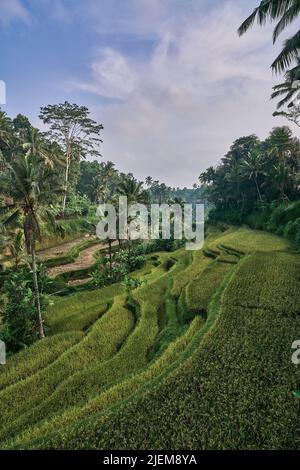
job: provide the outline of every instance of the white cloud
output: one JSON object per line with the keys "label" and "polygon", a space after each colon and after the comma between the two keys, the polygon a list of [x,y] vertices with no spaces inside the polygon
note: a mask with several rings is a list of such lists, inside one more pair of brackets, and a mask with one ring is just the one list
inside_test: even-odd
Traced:
{"label": "white cloud", "polygon": [[[276,53],[271,44],[271,28],[258,28],[241,38],[237,36],[236,30],[246,13],[233,1],[226,1],[205,15],[199,11],[180,17],[165,18],[165,10],[159,7],[163,4],[155,1],[152,13],[159,25],[159,40],[150,57],[144,60],[134,58],[128,54],[124,55],[111,48],[104,48],[91,65],[91,82],[72,84],[77,88],[122,101],[99,107],[95,106],[94,111],[105,126],[103,152],[106,159],[113,160],[123,171],[133,171],[141,178],[149,174],[174,185],[189,185],[196,181],[199,173],[222,157],[234,139],[242,135],[256,133],[263,138],[272,127],[281,123],[271,117],[275,104],[268,101],[273,83],[268,67]],[[139,28],[145,22],[139,17]],[[150,3],[142,1],[150,7]]]}
{"label": "white cloud", "polygon": [[74,87],[85,91],[89,91],[102,96],[119,99],[124,99],[136,89],[138,84],[138,77],[134,70],[129,64],[127,59],[117,52],[110,48],[105,48],[93,62],[91,65],[92,78],[92,82],[82,82],[84,83],[70,82]]}
{"label": "white cloud", "polygon": [[20,0],[0,0],[0,23],[3,25],[7,25],[15,20],[20,20],[27,24],[31,23],[30,22],[30,15],[26,8],[22,4]]}

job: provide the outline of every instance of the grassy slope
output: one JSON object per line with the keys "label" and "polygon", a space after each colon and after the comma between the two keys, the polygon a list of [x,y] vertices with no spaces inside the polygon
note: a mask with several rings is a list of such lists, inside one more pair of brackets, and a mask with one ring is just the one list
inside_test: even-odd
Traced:
{"label": "grassy slope", "polygon": [[[290,347],[300,328],[298,293],[299,289],[299,258],[288,253],[286,241],[272,235],[242,229],[216,234],[207,240],[206,247],[222,254],[217,261],[203,256],[203,252],[187,253],[182,250],[170,255],[178,261],[167,273],[162,266],[155,268],[149,263],[135,275],[147,278],[148,282],[135,292],[136,309],[132,312],[123,307],[122,286],[114,286],[92,293],[85,293],[55,301],[47,320],[55,332],[76,329],[79,336],[96,319],[94,325],[77,345],[72,347],[57,360],[49,358],[43,363],[41,372],[38,364],[22,372],[24,380],[5,388],[0,394],[2,404],[0,436],[3,440],[3,447],[66,448],[290,448],[296,447],[294,425],[299,407],[291,392],[300,378],[290,360]],[[184,320],[204,311],[209,314],[207,321],[197,315],[189,327]],[[23,405],[11,400],[12,393],[15,397],[33,394]],[[112,335],[113,317],[123,334]],[[240,252],[251,253],[236,264]],[[171,256],[163,253],[159,255],[162,262]],[[78,354],[83,358],[85,367],[82,371]],[[80,306],[85,303],[85,315]],[[68,370],[62,377],[63,367]],[[107,309],[114,298],[113,307]]]}

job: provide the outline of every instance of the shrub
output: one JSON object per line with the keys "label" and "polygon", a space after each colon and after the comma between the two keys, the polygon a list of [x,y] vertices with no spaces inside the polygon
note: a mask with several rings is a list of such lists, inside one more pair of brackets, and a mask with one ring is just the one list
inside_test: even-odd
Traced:
{"label": "shrub", "polygon": [[[28,268],[24,268],[16,272],[11,272],[4,283],[3,290],[3,328],[1,332],[1,338],[6,344],[8,352],[17,352],[22,348],[30,345],[36,341],[39,337],[39,328],[35,302],[35,297],[33,285],[32,274]],[[41,267],[38,272],[39,286],[42,289],[45,284],[46,280],[44,272]],[[41,311],[44,312],[47,302],[46,297],[41,294]]]}

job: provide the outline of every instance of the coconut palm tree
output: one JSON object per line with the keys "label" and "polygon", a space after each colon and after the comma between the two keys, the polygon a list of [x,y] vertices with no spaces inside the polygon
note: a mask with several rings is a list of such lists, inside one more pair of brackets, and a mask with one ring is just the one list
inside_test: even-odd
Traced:
{"label": "coconut palm tree", "polygon": [[283,163],[279,163],[278,165],[274,165],[272,171],[270,175],[270,181],[271,183],[274,187],[280,194],[281,200],[287,207],[289,199],[286,193],[286,191],[289,187],[291,183],[291,176],[289,170]]}
{"label": "coconut palm tree", "polygon": [[[127,204],[129,205],[137,203],[145,204],[149,202],[149,196],[147,191],[143,187],[143,183],[139,182],[135,179],[130,177],[125,177],[120,183],[117,189],[118,196],[127,196]],[[128,216],[127,221],[128,224],[134,220],[132,217]],[[128,232],[127,235],[129,242],[129,250],[131,246],[131,242],[130,237]]]}
{"label": "coconut palm tree", "polygon": [[153,183],[153,178],[151,176],[147,176],[145,180],[145,184],[149,187],[151,187],[151,186]]}
{"label": "coconut palm tree", "polygon": [[35,154],[30,153],[25,155],[20,155],[16,161],[11,162],[7,160],[6,163],[10,173],[1,174],[0,189],[1,193],[11,196],[12,204],[1,207],[2,212],[9,213],[2,225],[8,227],[18,221],[22,223],[23,230],[27,254],[31,259],[31,263],[39,332],[40,339],[45,336],[41,311],[40,295],[38,282],[36,252],[36,242],[42,240],[40,224],[40,220],[49,221],[55,226],[54,218],[49,209],[49,205],[55,194],[61,194],[62,191],[60,187],[56,186],[52,170],[44,164],[44,160]]}
{"label": "coconut palm tree", "polygon": [[298,57],[297,61],[297,65],[293,68],[285,73],[285,81],[273,87],[273,92],[270,98],[274,99],[279,97],[285,94],[284,98],[279,101],[277,105],[277,109],[279,109],[285,105],[288,104],[289,107],[293,107],[294,103],[293,99],[299,95],[299,87],[295,86],[296,81],[300,80],[300,60]]}
{"label": "coconut palm tree", "polygon": [[4,261],[14,259],[14,269],[17,271],[21,263],[25,261],[24,256],[24,245],[23,234],[22,230],[18,229],[8,233],[4,229],[0,233],[0,248],[2,252],[6,252],[8,255],[1,260]]}
{"label": "coconut palm tree", "polygon": [[117,189],[117,194],[127,197],[128,204],[140,203],[144,203],[148,202],[148,195],[147,191],[143,187],[143,183],[131,178],[126,178],[122,181],[121,181]]}
{"label": "coconut palm tree", "polygon": [[[261,25],[265,25],[267,21],[278,21],[273,33],[273,42],[275,43],[281,32],[297,18],[300,12],[300,0],[262,0],[259,5],[247,19],[243,22],[238,31],[239,35],[246,33],[256,20]],[[281,52],[272,64],[272,69],[277,73],[284,72],[293,62],[293,61],[298,59],[300,46],[300,29],[292,37],[285,41],[284,46]]]}
{"label": "coconut palm tree", "polygon": [[110,197],[111,189],[110,183],[118,171],[115,169],[115,165],[112,161],[108,161],[105,163],[101,163],[100,170],[94,178],[94,182],[96,186],[96,196],[98,203],[102,200],[106,200]]}
{"label": "coconut palm tree", "polygon": [[260,187],[258,181],[259,175],[263,174],[263,162],[261,153],[257,150],[253,150],[249,153],[248,157],[241,162],[241,176],[245,177],[254,182],[260,203],[263,201],[261,192]]}
{"label": "coconut palm tree", "polygon": [[29,131],[29,137],[28,141],[22,144],[22,148],[25,150],[27,155],[31,155],[38,154],[41,159],[44,160],[45,165],[46,165],[53,169],[55,164],[63,166],[63,155],[58,152],[50,142],[47,142],[39,130],[35,128],[31,127]]}

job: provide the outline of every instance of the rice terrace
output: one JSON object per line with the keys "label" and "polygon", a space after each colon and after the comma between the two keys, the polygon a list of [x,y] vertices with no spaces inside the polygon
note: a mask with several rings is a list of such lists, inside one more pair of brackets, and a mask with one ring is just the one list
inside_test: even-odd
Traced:
{"label": "rice terrace", "polygon": [[[0,450],[87,450],[110,451],[107,463],[114,464],[113,450],[186,451],[186,457],[151,457],[153,464],[192,464],[193,451],[215,450],[300,450],[300,180],[299,33],[289,39],[273,63],[274,79],[268,76],[268,59],[275,54],[265,22],[275,22],[274,42],[300,13],[300,1],[265,0],[260,3],[224,0],[224,5],[191,0],[185,8],[179,0],[144,1],[125,0],[117,15],[104,0],[74,1],[74,12],[68,13],[68,1],[38,4],[21,0],[0,0],[0,36],[16,39],[4,61],[7,85],[0,109]],[[53,68],[51,93],[36,86],[36,97],[30,103],[23,95],[34,89],[17,93],[13,62],[21,59],[17,48],[29,48],[39,35],[47,50],[49,63],[69,71],[62,85]],[[94,44],[101,49],[81,84],[66,79],[72,71],[81,78],[66,39],[84,36],[89,26]],[[209,61],[217,76],[209,93],[202,61]],[[218,49],[216,40],[203,33],[218,25],[226,45]],[[44,58],[33,60],[33,74],[43,75]],[[209,112],[213,103],[226,118],[224,124]],[[61,40],[61,61],[55,62],[52,50]],[[150,26],[151,20],[161,32],[157,38]],[[208,54],[218,54],[220,70]],[[35,99],[53,103],[53,96],[58,104],[40,105]],[[193,123],[206,113],[205,125]],[[120,463],[135,466],[137,457]],[[189,31],[180,29],[182,14]],[[251,44],[251,27],[255,28],[255,45]],[[272,102],[266,93],[273,84]],[[200,48],[201,62],[195,56],[195,50]],[[129,206],[122,210],[120,198]],[[104,20],[97,12],[103,8]],[[257,107],[257,116],[249,107]],[[56,40],[52,28],[57,28]]]}

